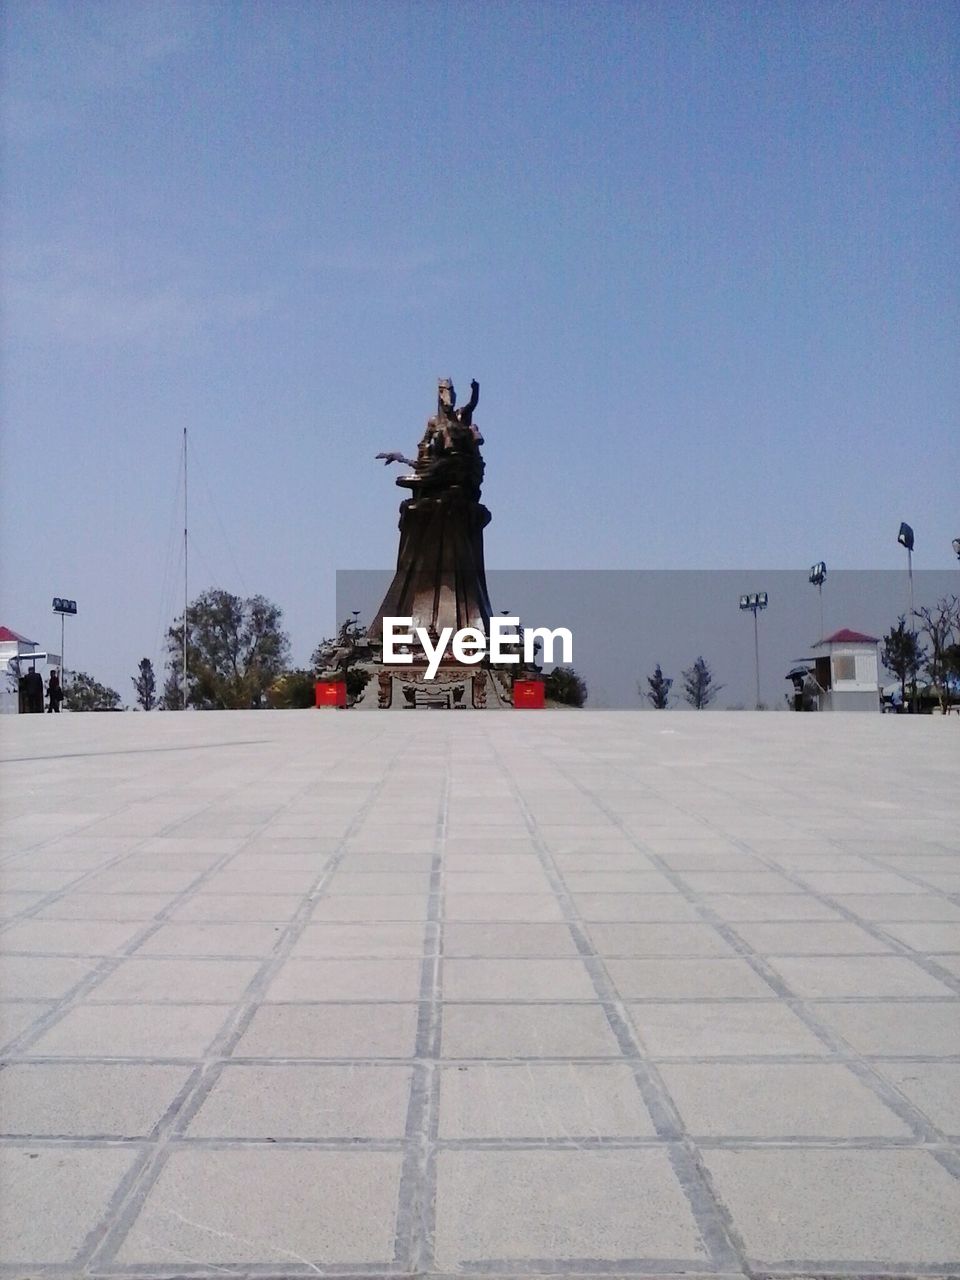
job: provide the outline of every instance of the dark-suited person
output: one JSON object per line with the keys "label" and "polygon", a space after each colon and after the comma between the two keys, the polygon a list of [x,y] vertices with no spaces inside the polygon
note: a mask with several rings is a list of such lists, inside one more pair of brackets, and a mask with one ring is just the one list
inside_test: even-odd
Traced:
{"label": "dark-suited person", "polygon": [[53,670],[49,676],[47,689],[48,707],[48,713],[60,713],[60,707],[64,696],[57,671]]}
{"label": "dark-suited person", "polygon": [[28,712],[42,714],[44,710],[44,690],[42,677],[34,667],[25,677],[25,686]]}

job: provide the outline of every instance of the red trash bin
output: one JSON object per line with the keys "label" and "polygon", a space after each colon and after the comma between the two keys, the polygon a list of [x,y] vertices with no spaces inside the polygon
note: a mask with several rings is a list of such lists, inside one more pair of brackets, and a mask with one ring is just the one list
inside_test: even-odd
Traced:
{"label": "red trash bin", "polygon": [[347,704],[346,689],[346,683],[342,681],[317,681],[315,687],[316,707],[330,707],[345,708]]}
{"label": "red trash bin", "polygon": [[537,680],[522,680],[514,682],[513,689],[514,705],[515,709],[543,709],[545,704],[545,686],[543,681]]}

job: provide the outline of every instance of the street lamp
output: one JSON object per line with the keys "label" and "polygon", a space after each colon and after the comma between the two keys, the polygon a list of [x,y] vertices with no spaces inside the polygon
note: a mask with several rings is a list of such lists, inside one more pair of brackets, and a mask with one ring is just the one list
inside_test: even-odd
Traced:
{"label": "street lamp", "polygon": [[823,608],[822,587],[827,575],[827,568],[825,562],[821,561],[813,565],[811,568],[808,581],[813,585],[816,585],[818,589],[820,612],[820,639],[822,640],[824,635]]}
{"label": "street lamp", "polygon": [[768,592],[759,592],[741,595],[739,599],[739,607],[741,611],[752,611],[754,619],[755,641],[756,700],[756,709],[760,709],[759,641],[757,616],[759,612],[768,606]]}
{"label": "street lamp", "polygon": [[914,616],[912,565],[912,554],[914,547],[914,532],[911,526],[905,522],[901,522],[897,540],[907,551],[908,563],[908,571],[910,618]]}
{"label": "street lamp", "polygon": [[[524,634],[524,630],[518,621],[517,629],[512,638],[507,632],[504,639],[509,640],[515,637],[518,647],[518,658],[522,655],[522,651]],[[499,612],[505,618],[513,616],[510,609],[504,609]]]}
{"label": "street lamp", "polygon": [[77,612],[77,601],[56,597],[52,601],[53,612],[61,616],[61,651],[60,655],[61,675],[61,689],[66,689],[66,669],[64,657],[64,622],[65,616],[75,616]]}

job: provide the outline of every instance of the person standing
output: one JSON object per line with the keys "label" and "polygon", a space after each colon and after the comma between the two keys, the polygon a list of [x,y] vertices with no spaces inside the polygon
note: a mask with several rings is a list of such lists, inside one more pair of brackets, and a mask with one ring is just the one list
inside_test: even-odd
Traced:
{"label": "person standing", "polygon": [[60,708],[63,697],[63,691],[61,687],[57,670],[53,670],[49,676],[47,692],[48,700],[48,713],[60,713]]}
{"label": "person standing", "polygon": [[28,713],[43,713],[44,707],[44,689],[42,675],[33,667],[27,674],[25,678],[25,685]]}

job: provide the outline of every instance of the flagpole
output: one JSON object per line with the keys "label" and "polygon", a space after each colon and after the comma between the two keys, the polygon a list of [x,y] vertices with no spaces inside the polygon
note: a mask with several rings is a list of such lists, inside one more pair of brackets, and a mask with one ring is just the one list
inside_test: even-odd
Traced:
{"label": "flagpole", "polygon": [[182,646],[182,709],[186,710],[187,702],[188,647],[187,642],[188,579],[188,468],[187,445],[187,427],[183,428],[184,483],[184,600]]}

